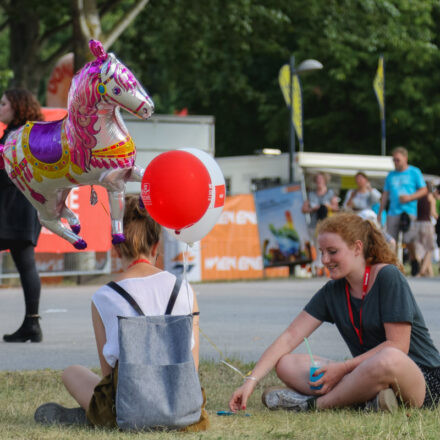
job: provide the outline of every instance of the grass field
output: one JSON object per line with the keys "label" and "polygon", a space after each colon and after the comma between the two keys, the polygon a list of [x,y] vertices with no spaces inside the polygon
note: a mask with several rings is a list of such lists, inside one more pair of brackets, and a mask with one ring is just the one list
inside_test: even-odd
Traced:
{"label": "grass field", "polygon": [[[396,414],[373,413],[351,410],[340,410],[305,413],[297,413],[282,411],[269,411],[261,403],[261,391],[266,386],[279,384],[274,374],[269,375],[257,389],[249,402],[247,412],[251,415],[217,416],[217,411],[227,409],[227,403],[232,392],[241,382],[240,376],[222,364],[210,362],[201,362],[200,377],[208,396],[207,409],[210,416],[211,426],[208,431],[194,434],[187,434],[172,432],[141,433],[135,434],[116,431],[83,428],[41,427],[34,422],[33,415],[36,408],[42,403],[54,401],[70,407],[77,406],[61,384],[60,371],[50,370],[15,372],[0,372],[0,439],[40,440],[87,439],[172,439],[176,438],[197,439],[312,439],[318,440],[363,439],[440,439],[440,412],[430,410],[417,410],[401,408]],[[233,362],[244,371],[248,371],[253,365],[245,365]]]}

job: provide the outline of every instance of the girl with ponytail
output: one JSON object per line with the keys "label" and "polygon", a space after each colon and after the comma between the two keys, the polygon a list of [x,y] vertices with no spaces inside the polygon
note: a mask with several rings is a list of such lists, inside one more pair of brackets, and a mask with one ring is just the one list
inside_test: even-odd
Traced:
{"label": "girl with ponytail", "polygon": [[[286,388],[268,388],[263,393],[263,403],[270,409],[287,409],[300,411],[355,406],[375,410],[394,411],[399,403],[415,407],[433,407],[440,402],[440,355],[432,341],[420,310],[402,271],[402,266],[388,245],[382,232],[372,222],[350,212],[332,216],[322,221],[318,227],[318,242],[323,264],[328,269],[331,279],[313,296],[304,309],[264,353],[242,386],[233,393],[229,404],[232,412],[244,408],[257,383],[274,367],[278,376],[285,384]],[[315,356],[322,366],[314,373],[314,377],[321,376],[318,380],[309,381],[310,359],[308,355],[291,352],[323,322],[335,323],[353,358],[337,362]]]}

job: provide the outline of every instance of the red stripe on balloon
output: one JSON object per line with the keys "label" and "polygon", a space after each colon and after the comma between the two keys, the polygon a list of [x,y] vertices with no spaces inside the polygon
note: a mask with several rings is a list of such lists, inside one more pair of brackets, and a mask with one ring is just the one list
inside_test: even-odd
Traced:
{"label": "red stripe on balloon", "polygon": [[214,208],[220,207],[224,206],[225,198],[225,185],[219,185],[215,187],[215,197]]}

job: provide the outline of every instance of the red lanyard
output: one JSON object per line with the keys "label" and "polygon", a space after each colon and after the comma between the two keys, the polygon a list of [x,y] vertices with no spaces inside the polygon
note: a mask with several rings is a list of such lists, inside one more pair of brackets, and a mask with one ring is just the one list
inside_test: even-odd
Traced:
{"label": "red lanyard", "polygon": [[132,266],[142,263],[152,264],[151,263],[148,259],[141,258],[139,259],[138,259],[132,262],[127,268],[127,269],[132,267]]}
{"label": "red lanyard", "polygon": [[366,294],[369,278],[371,267],[367,266],[365,269],[363,281],[362,296],[360,309],[359,316],[359,328],[356,327],[354,321],[352,308],[350,299],[349,286],[347,281],[345,286],[347,302],[350,320],[359,339],[361,345],[363,345],[362,332],[362,311],[363,301]]}

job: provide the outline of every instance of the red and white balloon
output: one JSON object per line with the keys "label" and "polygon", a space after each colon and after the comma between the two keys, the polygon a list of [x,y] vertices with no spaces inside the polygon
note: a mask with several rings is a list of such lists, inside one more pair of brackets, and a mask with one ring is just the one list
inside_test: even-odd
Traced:
{"label": "red and white balloon", "polygon": [[223,175],[216,161],[208,154],[202,150],[191,148],[186,148],[163,153],[153,159],[147,167],[143,177],[141,195],[143,202],[151,217],[165,228],[172,235],[178,240],[188,243],[193,243],[202,239],[212,228],[216,223],[222,211],[225,200],[225,183]]}

